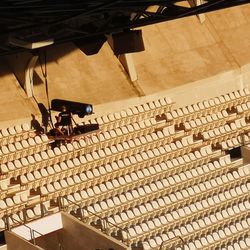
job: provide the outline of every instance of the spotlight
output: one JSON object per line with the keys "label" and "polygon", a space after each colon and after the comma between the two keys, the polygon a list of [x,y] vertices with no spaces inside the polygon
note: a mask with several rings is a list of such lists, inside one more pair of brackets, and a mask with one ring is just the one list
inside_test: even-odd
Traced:
{"label": "spotlight", "polygon": [[58,99],[53,99],[51,102],[51,109],[55,111],[61,112],[62,111],[62,107],[65,106],[69,112],[70,111],[73,114],[75,114],[79,116],[81,118],[85,117],[84,116],[93,114],[93,106],[90,104],[83,103],[70,101],[66,100]]}

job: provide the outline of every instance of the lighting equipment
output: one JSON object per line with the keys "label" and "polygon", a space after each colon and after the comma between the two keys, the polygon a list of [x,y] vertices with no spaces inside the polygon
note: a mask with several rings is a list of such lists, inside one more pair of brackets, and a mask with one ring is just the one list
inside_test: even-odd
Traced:
{"label": "lighting equipment", "polygon": [[58,99],[53,99],[51,102],[51,110],[62,112],[62,107],[65,106],[67,110],[71,112],[73,114],[75,114],[82,118],[87,115],[93,114],[93,106],[90,104],[83,103],[70,101],[66,100]]}
{"label": "lighting equipment", "polygon": [[123,54],[127,53],[140,52],[145,50],[143,40],[142,34],[142,30],[129,30],[124,32],[116,33],[112,34],[112,42],[111,46],[113,49],[115,55]]}

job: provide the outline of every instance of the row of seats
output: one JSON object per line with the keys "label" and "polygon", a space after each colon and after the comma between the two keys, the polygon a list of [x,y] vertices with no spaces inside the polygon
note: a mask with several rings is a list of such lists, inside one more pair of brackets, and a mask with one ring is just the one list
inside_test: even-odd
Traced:
{"label": "row of seats", "polygon": [[6,171],[6,168],[5,169]]}
{"label": "row of seats", "polygon": [[184,122],[185,131],[193,130],[191,131],[195,134],[211,129],[212,129],[219,126],[225,125],[228,120],[228,112],[225,110],[222,111],[198,118],[195,119],[190,121]]}
{"label": "row of seats", "polygon": [[[79,154],[83,153],[87,153],[85,151],[85,149],[87,145],[85,141],[86,140],[80,140],[79,143],[75,142],[73,142],[72,146],[71,144],[67,144],[65,148],[65,146],[60,147],[60,149],[56,148],[54,150],[54,154],[56,155],[65,154],[65,153],[74,151],[74,152],[83,148],[84,150],[84,152],[80,151]],[[155,133],[152,134],[152,137],[149,133],[145,135],[147,137],[142,137],[140,142],[139,139],[135,140],[135,142],[133,142],[134,141],[130,139],[127,144],[121,145],[124,146],[126,150],[127,148],[131,146],[130,141],[134,145],[135,143],[139,145],[136,145],[139,146],[141,142],[143,145],[149,141],[152,142],[152,140],[156,140],[160,137],[162,138],[165,136],[164,135],[159,132],[161,131],[158,131],[157,134]],[[9,151],[7,147],[5,148],[4,149],[4,153],[8,155]],[[50,149],[50,151],[48,151],[49,157],[53,157],[53,153]],[[118,150],[124,150],[118,145],[117,144]],[[25,142],[25,145],[22,147],[27,147],[29,143]],[[165,135],[168,131],[167,127],[164,131]],[[96,151],[92,149],[94,148],[89,147],[90,152],[91,151]],[[11,143],[9,147],[13,148],[13,146]],[[31,143],[33,147],[35,143]],[[109,138],[106,138],[107,140],[110,139],[110,135]],[[42,139],[45,141],[48,141],[44,139]],[[32,139],[30,138],[30,140],[34,140]],[[92,139],[95,138],[94,136]],[[99,141],[97,140],[98,141],[94,143],[96,143]],[[45,153],[42,154],[45,155]],[[13,151],[15,150],[10,150]]]}
{"label": "row of seats", "polygon": [[[243,189],[245,193],[246,187],[243,180],[247,178],[239,178],[235,172],[234,174],[234,178],[228,174],[229,180],[226,175],[221,177],[217,177],[208,181],[202,182],[188,187],[180,188],[177,185],[173,192],[168,191],[169,184],[166,179],[147,184],[142,187],[138,187],[121,194],[99,201],[94,201],[95,203],[91,205],[92,200],[87,200],[90,190],[84,190],[67,196],[67,199],[64,200],[68,210],[75,209],[69,201],[80,204],[80,207],[86,206],[84,213],[91,221],[95,221],[97,219],[95,215],[103,217],[108,217],[112,215],[117,215],[119,213],[123,213],[123,211],[135,206],[143,210],[143,206],[147,207],[148,216],[151,217],[155,214],[160,213],[161,209],[154,211],[150,204],[152,200],[162,204],[162,198],[169,205],[168,209],[175,208],[184,204],[189,204],[189,202],[193,202],[205,197],[209,197],[219,193],[220,199],[226,199],[223,192],[234,188],[239,194]],[[154,201],[154,206],[160,207]],[[92,190],[97,194],[98,190]],[[89,211],[95,214],[88,214]],[[235,194],[234,190],[231,191]],[[242,186],[238,186],[242,183]],[[106,192],[106,189],[102,190]],[[227,191],[225,195],[227,196]],[[85,198],[85,202],[83,202]]]}
{"label": "row of seats", "polygon": [[34,154],[47,149],[49,148],[49,144],[50,142],[47,136],[46,135],[42,135],[40,136],[36,136],[33,138],[31,137],[25,140],[18,141],[14,143],[10,143],[1,147],[0,150],[0,156],[1,158],[0,163],[4,163],[8,161],[13,161],[13,160],[27,156],[31,154]]}
{"label": "row of seats", "polygon": [[[235,224],[231,224],[227,226],[222,230],[220,234],[218,234],[219,237],[216,237],[217,235],[215,232],[213,234],[209,234],[201,238],[200,243],[200,245],[197,240],[195,246],[196,244],[200,247],[196,249],[207,249],[205,250],[222,248],[226,243],[226,246],[229,242],[233,242],[236,241],[234,245],[236,247],[234,248],[230,248],[234,250],[237,249],[241,249],[237,242],[239,239],[244,237],[248,235],[250,224],[249,218],[240,221]],[[189,243],[189,249],[193,245]]]}
{"label": "row of seats", "polygon": [[[208,163],[209,167],[204,164],[203,168],[200,167],[182,172],[178,175],[174,175],[167,178],[164,174],[161,178],[153,178],[151,174],[147,173],[149,180],[155,180],[152,182],[144,183],[142,189],[131,191],[133,195],[132,203],[136,202],[137,197],[140,202],[141,200],[146,201],[146,195],[151,199],[164,196],[169,193],[176,192],[179,190],[185,189],[185,185],[187,187],[192,186],[188,189],[190,194],[195,193],[203,192],[212,188],[213,187],[217,187],[221,185],[227,186],[226,184],[236,179],[241,179],[237,172],[233,172],[233,174],[226,175],[222,175],[222,178],[218,178],[215,176],[219,175],[218,171],[222,174],[224,170],[223,169],[227,170],[227,167],[232,166],[233,168],[237,166],[234,162],[228,162],[225,166],[225,161],[222,167],[217,160],[214,165]],[[100,207],[98,202],[102,202],[106,198],[113,199],[107,194],[104,193],[113,188],[113,189],[119,187],[119,182],[110,181],[105,184],[107,185],[102,184],[98,186],[84,190],[83,190],[75,195],[69,197],[76,203],[80,204],[81,207],[85,205],[86,206],[92,203],[96,203]],[[204,181],[206,186],[203,185],[199,186],[195,185],[195,183],[202,179]],[[130,199],[125,197],[121,191],[122,200],[125,200],[129,206]],[[121,210],[125,208],[123,206],[119,207],[116,203],[116,210],[123,211]],[[211,183],[205,180],[210,177],[217,178],[214,180],[212,179]],[[96,209],[92,210],[98,215],[102,211],[94,211]],[[184,191],[184,195],[187,199],[187,192]],[[242,177],[244,175],[241,169],[240,173]],[[112,209],[111,213],[114,213],[114,209]],[[210,168],[212,172],[210,174]],[[119,194],[114,194],[119,196]],[[237,184],[237,182],[233,184]],[[69,207],[71,206],[67,204]],[[133,196],[135,195],[138,197]]]}
{"label": "row of seats", "polygon": [[241,145],[245,145],[249,143],[250,140],[249,135],[249,131],[247,134],[243,134],[228,140],[222,142],[221,144],[221,148],[224,150],[230,150],[234,148],[240,147]]}
{"label": "row of seats", "polygon": [[14,142],[30,138],[31,137],[35,136],[35,131],[32,129],[31,128],[29,124],[25,123],[21,125],[16,125],[16,126],[3,129],[0,130],[0,146],[6,145],[9,143],[14,143]]}
{"label": "row of seats", "polygon": [[[247,200],[250,187],[248,165],[243,166],[242,159],[232,161],[229,155],[225,155],[225,145],[234,147],[243,143],[241,137],[248,138],[248,127],[247,110],[240,112],[233,107],[246,107],[249,100],[248,90],[239,91],[183,108],[172,110],[172,102],[166,99],[162,99],[134,107],[123,112],[112,114],[98,118],[102,132],[52,149],[47,148],[48,140],[34,135],[30,138],[17,138],[13,141],[7,140],[1,147],[1,159],[5,158],[0,167],[0,198],[0,217],[9,216],[11,225],[16,225],[20,221],[28,221],[58,210],[60,205],[69,212],[77,216],[82,215],[92,225],[104,229],[119,240],[122,234],[126,240],[125,232],[129,230],[132,246],[145,243],[149,249],[157,248],[166,241],[183,236],[186,246],[201,236],[197,226],[193,232],[184,233],[189,229],[188,224],[193,223],[193,218],[209,217],[213,211],[224,214],[223,209],[232,208],[236,213],[230,221],[225,216],[225,223],[213,220],[209,231],[202,228],[204,237],[219,227],[224,228],[238,218],[237,205],[243,218],[247,211],[242,208],[248,206]],[[159,235],[169,234],[160,243]],[[163,114],[167,115],[167,121],[161,119]],[[213,246],[218,247],[219,242],[215,241]],[[160,119],[154,119],[157,114]],[[209,218],[206,222],[209,228]]]}
{"label": "row of seats", "polygon": [[[59,211],[59,208],[53,208],[51,209],[49,201],[45,201],[43,202],[35,205],[31,207],[27,204],[25,204],[25,207],[23,206],[21,211],[15,211],[17,212],[12,211],[8,211],[8,217],[6,213],[0,220],[0,230],[4,230],[6,226],[6,222],[4,220],[8,219],[8,223],[12,226],[16,226],[21,224],[24,222],[28,222],[38,218],[41,218],[41,216],[48,215]],[[23,202],[27,202],[27,199],[23,201]]]}
{"label": "row of seats", "polygon": [[[123,178],[122,176],[114,178],[111,182],[115,182],[114,187],[118,188],[120,184],[122,189],[127,189],[131,185],[135,186],[138,182],[138,185],[143,185],[149,181],[151,182],[160,178],[166,177],[166,173],[171,169],[162,169],[161,167],[156,169],[151,167],[152,172],[149,165],[149,170],[144,166],[141,171],[138,171],[134,173],[127,173]],[[83,175],[73,175],[75,176],[65,178],[65,179],[55,182],[46,186],[42,187],[44,194],[48,194],[50,197],[54,197],[56,195],[61,192],[65,193],[66,192],[70,192],[71,188],[70,186],[73,186],[73,190],[75,185],[78,190],[83,188],[92,186],[99,182],[103,182],[105,180],[98,180],[98,178],[88,179],[88,182],[84,182],[84,179],[81,180],[80,178],[83,178]],[[212,175],[218,172],[223,173],[223,171],[227,171],[227,169],[223,167],[217,166],[211,174]],[[180,178],[176,172],[175,177],[177,182],[179,182]],[[197,178],[202,178],[202,172],[199,174],[195,174]],[[191,182],[193,176],[192,173],[187,176],[189,177]],[[173,176],[170,181],[175,183]],[[114,185],[110,183],[111,187]],[[171,167],[174,167],[173,163]],[[199,159],[201,156],[199,154]],[[129,183],[126,185],[127,181]],[[139,175],[136,174],[139,172]],[[176,163],[178,164],[178,160]],[[94,177],[94,173],[92,176]],[[171,162],[168,163],[171,164]],[[198,152],[200,151],[195,151]]]}
{"label": "row of seats", "polygon": [[249,101],[249,94],[250,94],[248,89],[243,89],[245,90],[235,91],[225,95],[222,95],[218,97],[209,99],[202,102],[173,110],[167,113],[166,114],[166,119],[169,123],[178,125],[181,123],[187,122],[191,120],[193,120],[202,116],[207,116],[207,115],[215,113],[220,112],[227,109],[231,109],[234,107],[236,107],[241,104],[246,103]]}
{"label": "row of seats", "polygon": [[[249,216],[248,218],[240,220],[233,224],[228,225],[224,228],[217,230],[219,231],[214,231],[206,235],[201,236],[201,238],[197,238],[187,243],[183,243],[182,241],[177,242],[177,238],[173,238],[172,241],[175,240],[175,244],[178,244],[178,246],[174,248],[177,250],[192,250],[196,249],[217,250],[248,250],[250,246],[250,239],[248,231],[249,231]],[[145,250],[149,249],[154,250],[159,249],[160,244],[164,245],[169,246],[170,240],[160,243],[162,240],[160,236],[155,237],[155,241],[153,240],[143,242]]]}
{"label": "row of seats", "polygon": [[[144,126],[140,125],[140,126],[136,123],[125,126],[108,131],[100,132],[98,136],[92,136],[89,138],[84,139],[86,140],[81,140],[80,143],[81,147],[85,147],[88,146],[87,150],[90,152],[102,148],[108,147],[131,140],[151,135],[154,136],[163,137],[163,136],[167,137],[171,140],[177,139],[185,134],[179,130],[177,135],[173,125],[166,127],[165,125],[161,132],[159,128],[163,126],[160,122],[160,124],[155,122],[151,122]],[[141,123],[146,124],[142,120]]]}
{"label": "row of seats", "polygon": [[[76,156],[80,155],[79,160],[81,164],[85,164],[88,169],[107,164],[107,163],[117,161],[123,158],[132,156],[133,155],[138,155],[140,151],[144,151],[136,161],[142,161],[139,159],[148,159],[169,153],[169,158],[173,158],[182,154],[185,152],[189,152],[193,149],[198,147],[201,143],[201,141],[193,141],[192,137],[185,137],[180,141],[173,142],[169,145],[165,143],[165,138],[160,139],[157,137],[153,138],[149,135],[147,140],[143,143],[138,144],[138,142],[131,140],[118,145],[92,152],[82,156],[82,149],[75,149],[71,144],[67,144],[67,147],[63,145],[59,148],[49,149],[49,150],[40,152],[33,155],[9,162],[0,166],[2,174],[9,175],[15,177],[28,172],[53,165],[60,162],[75,158]],[[160,146],[165,144],[165,146]]]}
{"label": "row of seats", "polygon": [[[186,180],[186,175],[181,172],[183,171],[187,171],[191,168],[191,172],[187,172],[187,176],[191,179],[192,175],[197,176],[197,172],[201,174],[203,170],[199,168],[196,170],[198,171],[192,169],[202,164],[201,160],[199,158],[193,159],[191,160],[187,154],[186,156],[188,160],[189,158],[189,162],[185,162],[182,157],[179,157],[179,159],[173,159],[173,161],[169,161],[160,163],[159,165],[157,164],[153,167],[149,165],[148,169],[148,171],[142,163],[142,167],[140,172],[140,169],[136,169],[136,173],[139,177],[144,175],[145,174],[151,173],[152,174],[161,172],[161,177],[166,177],[172,175],[179,174],[182,180]],[[214,163],[216,167],[210,163],[209,166],[204,165],[204,171],[209,172],[211,168],[212,169],[218,168],[218,165],[222,164],[224,166],[228,164],[232,164],[232,167],[238,167],[236,166],[242,163],[240,161],[232,162],[228,161],[228,156],[225,157],[222,157],[219,162],[215,161]],[[75,193],[72,198],[74,199],[75,197],[75,202],[79,202],[81,199],[78,198],[81,197],[79,196],[84,195],[85,191],[81,191],[81,195],[79,193]],[[169,191],[166,189],[164,190],[158,189],[155,190],[158,191],[158,195],[163,195],[163,192]],[[211,157],[216,156],[212,153],[209,158],[207,155],[207,159],[206,164],[210,161],[210,157]],[[162,187],[161,183],[157,180],[156,185],[157,186]],[[122,169],[117,168],[113,171],[117,171],[118,173],[122,171]],[[167,182],[166,181],[167,180],[163,179],[163,183]],[[86,181],[87,180],[86,175],[85,176],[84,180]],[[112,168],[108,171],[112,173]],[[93,173],[91,178],[93,178],[94,174]],[[150,189],[146,191],[148,193]],[[145,197],[143,197],[143,200],[145,200]],[[172,184],[172,179],[170,179]],[[118,209],[122,209],[122,206],[121,208]],[[166,184],[163,185],[167,185],[167,183]],[[202,161],[204,160],[203,158]],[[70,208],[70,203],[69,206]],[[191,177],[190,176],[191,173]]]}
{"label": "row of seats", "polygon": [[[116,214],[108,218],[107,220],[120,228],[127,228],[142,222],[145,221],[149,221],[150,218],[154,218],[158,217],[157,222],[160,226],[159,221],[164,224],[169,223],[163,215],[171,211],[177,211],[179,207],[186,207],[186,215],[190,214],[195,212],[195,208],[193,204],[199,204],[200,207],[208,208],[210,206],[214,207],[217,204],[221,204],[227,199],[228,203],[232,197],[239,196],[239,198],[244,197],[248,193],[250,189],[250,185],[243,184],[235,188],[231,188],[227,193],[227,197],[223,197],[223,193],[219,196],[218,194],[214,194],[210,196],[203,196],[203,198],[192,197],[193,195],[185,194],[189,197],[184,198],[181,192],[185,193],[184,191],[180,192],[177,192],[177,197],[174,193],[154,200],[141,205],[137,207],[133,207],[125,211],[120,214]],[[181,209],[181,214],[183,211]],[[162,222],[165,221],[165,223]]]}
{"label": "row of seats", "polygon": [[245,133],[243,132],[249,130],[249,123],[248,125],[242,117],[242,119],[236,120],[236,121],[229,124],[212,129],[202,133],[202,135],[204,139],[204,141],[209,141],[214,144],[222,142],[236,137],[239,135]]}
{"label": "row of seats", "polygon": [[241,114],[246,112],[249,113],[250,106],[250,102],[248,101],[245,103],[243,103],[236,106],[237,113]]}
{"label": "row of seats", "polygon": [[[154,237],[165,232],[170,232],[176,228],[180,228],[181,225],[190,223],[194,221],[194,218],[204,218],[197,221],[196,227],[194,231],[206,227],[206,226],[211,228],[207,228],[207,233],[213,229],[212,224],[218,221],[222,222],[222,221],[227,219],[234,215],[239,215],[245,212],[246,216],[249,212],[249,200],[247,203],[247,194],[242,202],[236,203],[237,198],[232,199],[232,202],[228,201],[226,205],[224,201],[224,203],[209,207],[198,210],[187,215],[184,211],[189,208],[188,206],[184,207],[172,212],[168,213],[164,216],[160,218],[156,217],[152,220],[148,220],[145,222],[136,225],[127,229],[128,235],[124,234],[123,233],[123,237],[129,237],[130,241],[134,243],[139,241],[143,241],[148,238]],[[194,232],[188,232],[187,228],[181,231],[178,236],[182,235],[182,238],[190,239],[190,235],[194,236]],[[196,233],[201,235],[200,231]],[[212,220],[209,218],[213,218]],[[230,207],[233,206],[233,208]]]}
{"label": "row of seats", "polygon": [[[189,221],[174,229],[168,231],[164,231],[159,235],[161,235],[157,242],[155,239],[151,239],[144,241],[148,244],[143,243],[145,249],[150,249],[158,246],[159,247],[162,242],[167,241],[180,235],[184,241],[184,242],[189,241],[198,237],[199,239],[205,235],[207,235],[213,232],[217,232],[216,236],[215,236],[218,240],[223,237],[224,234],[222,232],[224,228],[231,224],[236,224],[237,222],[249,219],[249,201],[245,200],[247,201],[237,203],[231,207],[225,207],[220,209],[215,212],[207,213],[208,214],[201,217],[196,217]],[[200,240],[194,242],[197,244],[190,243],[190,247],[185,248],[189,250],[198,249],[202,247]],[[138,237],[134,228],[130,233],[129,236],[130,238],[132,233],[132,240],[133,242],[133,238]],[[144,239],[145,237],[143,234],[140,238]],[[124,233],[123,236],[128,237],[126,233]]]}
{"label": "row of seats", "polygon": [[[249,250],[250,248],[250,238],[249,234],[247,234],[243,237],[239,238],[239,240],[237,241],[233,241],[228,244],[225,244],[219,249],[224,250]],[[218,248],[215,250],[219,250]]]}
{"label": "row of seats", "polygon": [[113,114],[109,114],[102,117],[99,117],[94,120],[88,121],[91,123],[98,123],[103,131],[104,131],[120,127],[124,124],[132,124],[136,122],[160,115],[170,110],[173,104],[172,100],[168,98],[161,98],[161,99],[135,106],[126,110],[122,110],[121,112],[117,112]]}

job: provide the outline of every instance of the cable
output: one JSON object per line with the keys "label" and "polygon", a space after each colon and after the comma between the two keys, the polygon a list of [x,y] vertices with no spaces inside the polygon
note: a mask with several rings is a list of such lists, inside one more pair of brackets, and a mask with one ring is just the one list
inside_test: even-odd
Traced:
{"label": "cable", "polygon": [[40,55],[41,55],[39,52],[39,62],[41,70],[42,73],[45,81],[45,86],[47,102],[48,106],[49,116],[51,124],[51,127],[54,128],[54,125],[52,121],[51,109],[49,95],[49,90],[47,76],[47,54],[45,49],[44,52],[44,71],[43,69]]}

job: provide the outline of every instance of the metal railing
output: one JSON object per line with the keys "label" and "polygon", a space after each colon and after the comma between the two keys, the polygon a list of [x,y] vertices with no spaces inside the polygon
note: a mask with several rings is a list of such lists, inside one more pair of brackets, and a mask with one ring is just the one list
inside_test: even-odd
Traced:
{"label": "metal railing", "polygon": [[[160,246],[159,250],[175,250],[177,247],[181,247],[182,250],[184,250],[184,247],[185,243],[183,239],[180,236],[176,236],[175,238],[165,241],[162,242]],[[169,246],[170,244],[170,248]]]}
{"label": "metal railing", "polygon": [[59,207],[60,210],[65,211],[64,209],[67,208],[64,204],[63,199],[65,199],[70,203],[71,203],[76,206],[80,209],[80,215],[81,221],[86,222],[87,222],[87,217],[84,216],[84,210],[85,210],[89,213],[97,217],[101,222],[102,227],[101,228],[102,232],[103,232],[108,235],[110,235],[110,233],[109,229],[110,225],[116,228],[121,232],[123,232],[126,234],[126,238],[125,240],[122,234],[121,240],[126,246],[130,246],[129,237],[130,236],[128,231],[116,225],[104,218],[85,208],[83,208],[79,205],[66,197],[58,197],[58,201]]}
{"label": "metal railing", "polygon": [[179,247],[183,250],[184,250],[185,241],[180,237],[182,236],[176,236],[173,238],[168,240],[162,241],[163,242],[159,245],[154,247],[151,247],[148,241],[145,241],[139,245],[142,248],[140,249],[144,249],[144,245],[146,245],[152,250],[176,250],[177,247]]}
{"label": "metal railing", "polygon": [[[11,218],[12,220],[16,222],[21,226],[22,226],[26,227],[29,231],[30,235],[31,243],[36,246],[40,246],[36,243],[36,233],[40,237],[44,236],[45,235],[41,233],[34,229],[33,229],[24,223],[24,222],[16,220],[17,219]],[[5,221],[6,229],[9,231],[11,231],[11,227],[9,221],[9,217],[8,215],[4,217]],[[65,250],[61,244],[62,243],[59,243],[53,240],[49,239],[51,242],[52,240],[54,245],[54,242],[57,246],[58,244],[58,250]],[[47,238],[46,241],[48,240]]]}

